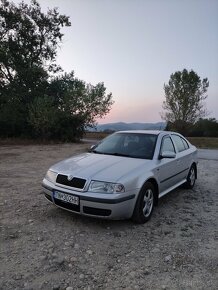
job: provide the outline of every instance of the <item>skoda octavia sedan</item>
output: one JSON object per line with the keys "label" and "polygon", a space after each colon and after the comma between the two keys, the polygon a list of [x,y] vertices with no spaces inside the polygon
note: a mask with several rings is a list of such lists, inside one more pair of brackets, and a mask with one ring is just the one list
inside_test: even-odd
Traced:
{"label": "skoda octavia sedan", "polygon": [[138,223],[144,223],[150,219],[154,208],[160,198],[180,185],[185,184],[187,188],[193,188],[197,175],[197,149],[192,145],[181,135],[177,133],[164,131],[142,131],[121,131],[113,134],[104,139],[92,148],[89,153],[84,153],[59,162],[50,168],[47,172],[43,182],[44,193],[47,200],[59,207],[80,214],[95,217],[114,219],[126,219],[131,218]]}

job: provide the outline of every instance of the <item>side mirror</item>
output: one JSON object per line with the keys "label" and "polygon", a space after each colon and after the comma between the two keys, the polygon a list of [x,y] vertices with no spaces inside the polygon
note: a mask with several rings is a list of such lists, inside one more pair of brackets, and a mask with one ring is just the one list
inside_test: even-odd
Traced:
{"label": "side mirror", "polygon": [[96,143],[95,145],[91,145],[88,151],[88,152],[92,152],[97,145]]}
{"label": "side mirror", "polygon": [[176,157],[176,153],[174,152],[169,151],[165,151],[161,153],[159,159],[167,158],[171,158],[171,159]]}

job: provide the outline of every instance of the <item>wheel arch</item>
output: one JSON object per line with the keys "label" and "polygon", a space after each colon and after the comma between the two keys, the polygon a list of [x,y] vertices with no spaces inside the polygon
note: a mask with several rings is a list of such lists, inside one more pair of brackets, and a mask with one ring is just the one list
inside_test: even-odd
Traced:
{"label": "wheel arch", "polygon": [[[137,223],[143,223],[147,222],[150,218],[153,211],[154,206],[157,205],[158,201],[158,184],[155,178],[154,177],[150,177],[142,185],[137,198],[136,201],[131,219]],[[149,189],[149,187],[154,189],[154,195],[153,193],[154,198],[152,208],[153,209],[149,209],[150,211],[148,216],[143,216],[142,213],[143,208],[142,207],[142,202],[144,201],[143,197],[144,197],[145,190]]]}
{"label": "wheel arch", "polygon": [[144,183],[142,187],[142,189],[144,185],[148,182],[150,182],[154,187],[155,191],[155,195],[154,204],[155,206],[158,205],[159,188],[158,184],[155,178],[153,177],[151,177],[147,179]]}
{"label": "wheel arch", "polygon": [[197,163],[194,161],[193,161],[190,167],[190,168],[193,167],[194,167],[195,172],[195,176],[197,180]]}

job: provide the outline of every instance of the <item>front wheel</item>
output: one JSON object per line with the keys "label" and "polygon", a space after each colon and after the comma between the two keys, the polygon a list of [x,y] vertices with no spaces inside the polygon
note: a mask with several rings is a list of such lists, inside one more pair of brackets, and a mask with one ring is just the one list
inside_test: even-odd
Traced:
{"label": "front wheel", "polygon": [[185,184],[186,188],[191,189],[194,187],[196,179],[196,168],[192,165],[189,171],[187,178],[187,182]]}
{"label": "front wheel", "polygon": [[148,221],[150,218],[152,214],[154,206],[155,194],[155,190],[153,184],[150,182],[146,182],[140,191],[138,198],[136,202],[135,208],[133,213],[132,220],[138,223],[142,224]]}

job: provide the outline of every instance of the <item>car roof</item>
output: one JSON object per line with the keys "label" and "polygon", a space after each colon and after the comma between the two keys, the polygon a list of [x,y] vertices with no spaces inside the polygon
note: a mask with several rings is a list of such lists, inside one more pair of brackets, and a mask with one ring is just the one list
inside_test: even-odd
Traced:
{"label": "car roof", "polygon": [[128,133],[143,134],[149,134],[158,135],[162,132],[166,132],[168,131],[153,130],[128,130],[126,131],[118,131],[115,133]]}
{"label": "car roof", "polygon": [[114,133],[128,133],[135,134],[133,133],[138,134],[144,134],[157,135],[162,134],[163,136],[169,134],[176,134],[183,137],[184,138],[182,135],[176,132],[171,131],[155,130],[128,130],[124,131],[118,131]]}

